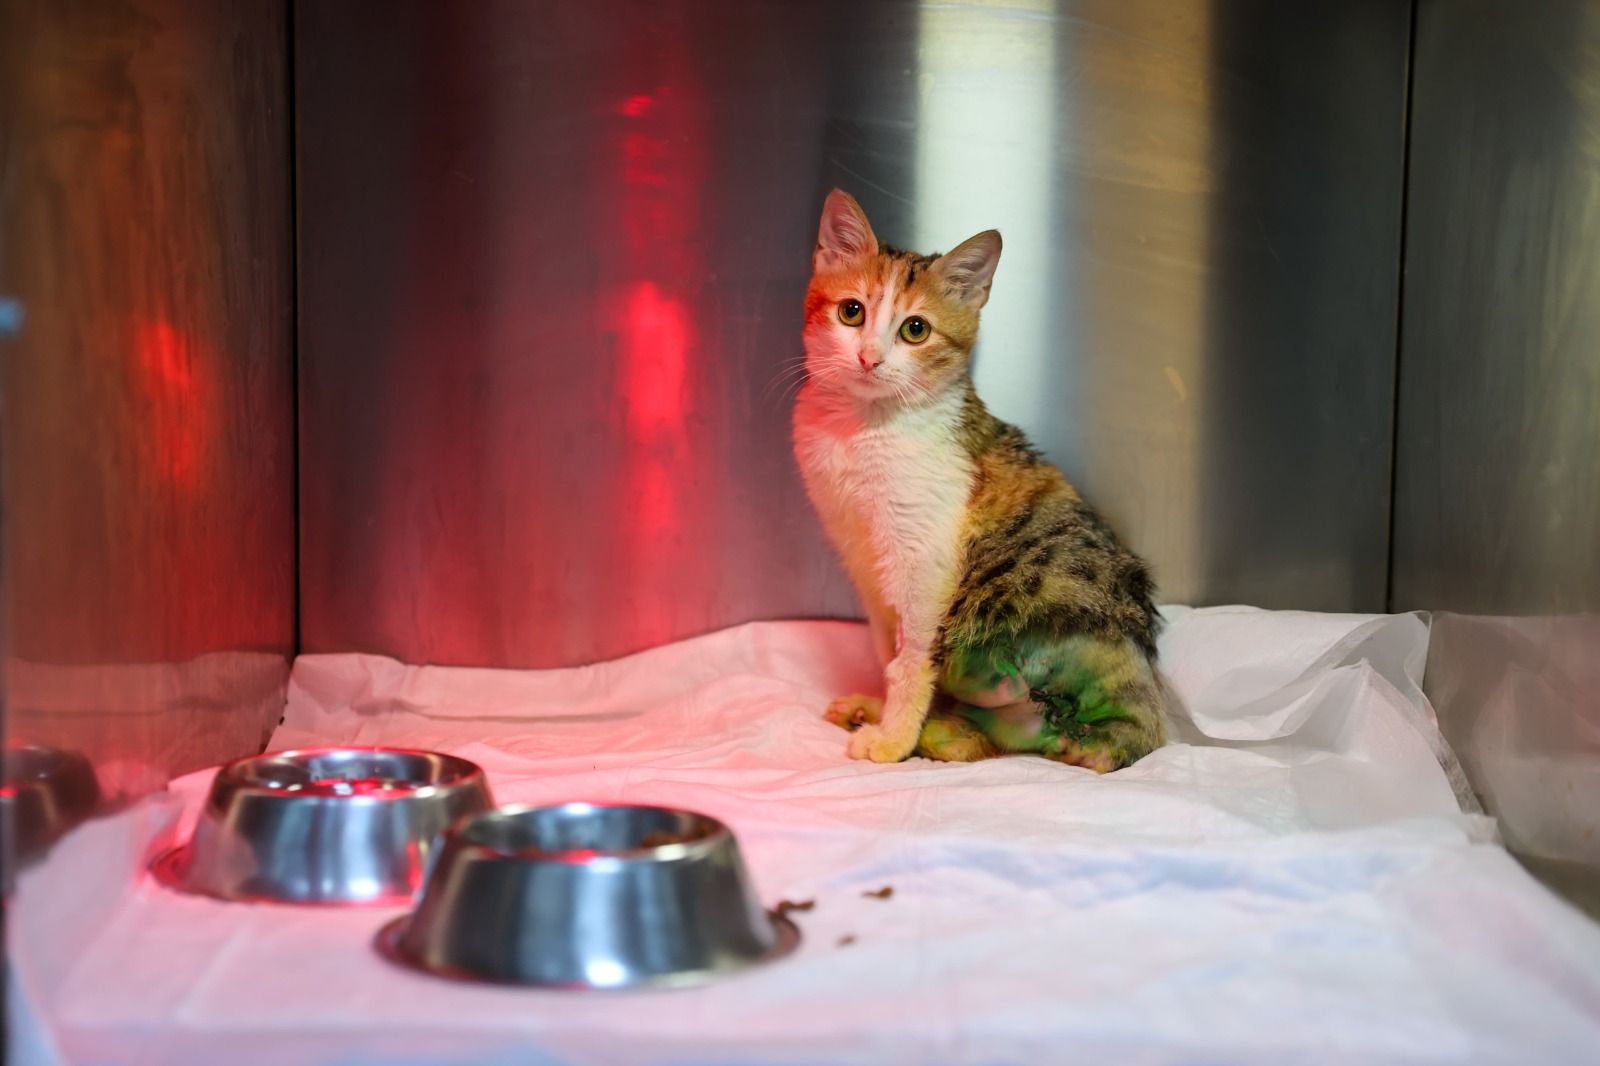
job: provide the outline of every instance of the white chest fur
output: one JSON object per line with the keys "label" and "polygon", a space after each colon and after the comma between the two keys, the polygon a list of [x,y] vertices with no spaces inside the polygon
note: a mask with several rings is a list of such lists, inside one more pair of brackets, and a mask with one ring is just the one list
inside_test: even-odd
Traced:
{"label": "white chest fur", "polygon": [[865,551],[881,599],[897,611],[905,637],[923,643],[932,642],[954,586],[974,466],[956,438],[960,398],[953,396],[925,407],[899,410],[882,418],[863,418],[859,412],[805,395],[796,413],[795,450],[809,494],[840,550],[848,556]]}

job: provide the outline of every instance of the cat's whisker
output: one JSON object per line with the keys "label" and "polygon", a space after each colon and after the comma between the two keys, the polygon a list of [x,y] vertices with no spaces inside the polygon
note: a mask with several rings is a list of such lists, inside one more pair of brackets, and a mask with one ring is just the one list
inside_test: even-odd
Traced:
{"label": "cat's whisker", "polygon": [[779,381],[803,378],[807,375],[809,369],[802,364],[784,371],[773,379]]}
{"label": "cat's whisker", "polygon": [[803,355],[788,360],[777,369],[761,394],[762,401],[767,400],[775,390],[782,388],[785,395],[796,383],[804,380],[807,375],[807,358]]}
{"label": "cat's whisker", "polygon": [[763,402],[770,398],[775,391],[781,392],[785,397],[793,387],[803,381],[806,376],[803,368],[797,371],[785,371],[773,378],[764,389],[760,397]]}
{"label": "cat's whisker", "polygon": [[805,375],[798,375],[786,381],[775,381],[769,384],[760,397],[760,401],[764,404],[772,400],[775,395],[778,400],[786,400],[792,397],[796,390],[806,380]]}

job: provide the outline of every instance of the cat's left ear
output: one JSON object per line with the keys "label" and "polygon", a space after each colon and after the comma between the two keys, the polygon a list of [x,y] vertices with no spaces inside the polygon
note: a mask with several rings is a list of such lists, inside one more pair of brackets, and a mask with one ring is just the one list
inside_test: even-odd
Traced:
{"label": "cat's left ear", "polygon": [[981,309],[988,300],[993,277],[1002,251],[1002,243],[999,231],[988,230],[974,236],[936,260],[931,270],[942,277],[957,299],[974,310]]}

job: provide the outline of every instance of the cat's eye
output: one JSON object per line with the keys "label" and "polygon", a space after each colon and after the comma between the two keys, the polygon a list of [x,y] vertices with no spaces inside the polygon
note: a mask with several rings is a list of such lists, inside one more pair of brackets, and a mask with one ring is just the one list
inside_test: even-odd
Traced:
{"label": "cat's eye", "polygon": [[899,330],[899,334],[902,339],[911,344],[919,344],[926,340],[932,331],[927,321],[919,316],[910,316],[902,323]]}
{"label": "cat's eye", "polygon": [[860,326],[864,321],[864,306],[860,301],[853,299],[848,299],[840,303],[838,313],[840,321],[849,326]]}

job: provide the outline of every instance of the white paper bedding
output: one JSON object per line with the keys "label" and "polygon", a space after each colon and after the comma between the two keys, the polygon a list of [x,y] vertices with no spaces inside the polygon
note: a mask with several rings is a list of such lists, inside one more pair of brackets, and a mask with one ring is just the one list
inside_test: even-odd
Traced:
{"label": "white paper bedding", "polygon": [[[127,1063],[1055,1063],[1583,1063],[1600,1057],[1600,928],[1540,888],[1503,852],[1464,786],[1418,686],[1428,632],[1418,616],[1332,616],[1231,608],[1172,611],[1162,647],[1167,675],[1187,710],[1174,744],[1108,777],[1028,756],[967,765],[850,763],[843,733],[819,717],[831,696],[880,687],[865,629],[845,623],[757,623],[588,668],[533,673],[407,666],[371,655],[302,656],[274,748],[346,742],[436,748],[478,760],[502,803],[589,800],[661,803],[703,810],[732,825],[765,901],[814,899],[798,954],[769,967],[697,990],[583,995],[462,985],[398,970],[370,950],[371,936],[396,910],[326,911],[217,903],[167,893],[139,872],[150,847],[186,829],[211,775],[186,777],[165,797],[80,831],[22,880],[12,919],[18,1008],[39,1061]],[[862,895],[890,884],[889,900]]]}

